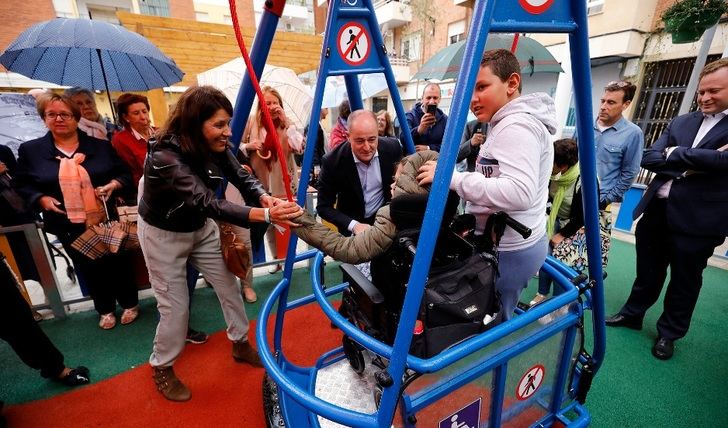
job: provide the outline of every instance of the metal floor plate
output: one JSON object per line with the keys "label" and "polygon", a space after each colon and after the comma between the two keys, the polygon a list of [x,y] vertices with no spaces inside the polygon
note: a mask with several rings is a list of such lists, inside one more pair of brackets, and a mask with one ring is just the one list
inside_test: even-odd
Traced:
{"label": "metal floor plate", "polygon": [[[346,358],[321,369],[317,373],[315,389],[315,394],[318,398],[344,408],[368,414],[374,413],[376,409],[373,394],[376,384],[374,374],[380,369],[371,363],[371,354],[365,353],[364,358],[366,362],[365,370],[360,376],[353,371]],[[318,420],[322,428],[337,428],[345,426],[318,416]]]}

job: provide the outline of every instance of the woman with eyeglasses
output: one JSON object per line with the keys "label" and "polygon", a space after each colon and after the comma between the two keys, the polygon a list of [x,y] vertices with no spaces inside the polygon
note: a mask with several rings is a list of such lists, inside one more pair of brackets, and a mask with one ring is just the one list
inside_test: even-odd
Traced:
{"label": "woman with eyeglasses", "polygon": [[[170,401],[185,401],[191,398],[190,390],[174,375],[173,364],[184,348],[189,314],[186,266],[188,262],[201,272],[212,285],[218,297],[227,326],[227,337],[232,343],[232,357],[239,362],[245,362],[255,367],[262,366],[256,351],[248,342],[248,322],[240,289],[234,275],[228,269],[222,257],[219,228],[213,220],[221,220],[242,227],[248,227],[253,221],[295,226],[290,220],[302,214],[302,209],[294,203],[271,197],[263,188],[258,180],[240,165],[228,147],[232,132],[230,126],[232,105],[222,92],[210,86],[191,87],[181,96],[166,123],[159,133],[158,141],[152,145],[145,165],[142,195],[139,202],[138,232],[160,315],[150,360],[157,389]],[[237,188],[250,206],[239,205],[217,197],[216,193],[225,179]]]}
{"label": "woman with eyeglasses", "polygon": [[110,329],[116,325],[115,309],[117,301],[123,310],[120,320],[122,324],[129,324],[137,318],[139,312],[137,290],[130,272],[128,256],[124,253],[108,254],[93,261],[70,246],[88,227],[104,221],[106,216],[102,199],[106,200],[131,187],[131,175],[109,143],[89,136],[78,128],[81,112],[68,96],[49,93],[37,97],[37,110],[49,131],[44,137],[21,144],[18,151],[18,166],[13,182],[14,187],[30,206],[42,213],[46,231],[56,236],[71,259],[78,275],[93,300],[95,309],[100,313],[99,328]]}

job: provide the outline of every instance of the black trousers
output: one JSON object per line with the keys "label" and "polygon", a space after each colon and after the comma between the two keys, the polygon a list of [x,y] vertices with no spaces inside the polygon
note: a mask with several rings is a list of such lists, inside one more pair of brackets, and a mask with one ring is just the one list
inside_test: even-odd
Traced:
{"label": "black trousers", "polygon": [[4,262],[0,262],[0,339],[7,341],[22,361],[33,369],[39,370],[44,378],[53,378],[59,376],[65,367],[63,356],[41,329],[34,319],[31,310],[18,289],[10,271]]}
{"label": "black trousers", "polygon": [[95,260],[90,259],[71,247],[71,243],[81,234],[73,232],[60,233],[56,235],[73,263],[74,267],[85,280],[90,295],[94,303],[95,310],[100,314],[115,312],[117,300],[122,308],[127,309],[135,307],[138,303],[138,292],[133,275],[131,259],[125,251],[115,254],[109,254]]}
{"label": "black trousers", "polygon": [[667,268],[670,267],[670,277],[664,301],[663,312],[657,323],[657,331],[660,336],[672,340],[684,337],[688,330],[693,312],[702,286],[702,273],[715,248],[725,240],[722,236],[696,236],[670,230],[666,216],[666,200],[654,198],[649,204],[643,216],[636,226],[636,277],[629,298],[620,311],[624,315],[641,318],[650,307],[658,301],[667,275]]}

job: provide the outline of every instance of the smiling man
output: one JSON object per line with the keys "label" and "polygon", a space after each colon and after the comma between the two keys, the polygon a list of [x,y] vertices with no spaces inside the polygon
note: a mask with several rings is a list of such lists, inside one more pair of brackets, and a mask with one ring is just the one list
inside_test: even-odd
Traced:
{"label": "smiling man", "polygon": [[700,75],[697,100],[700,111],[679,116],[672,121],[660,137],[644,154],[642,166],[656,174],[633,213],[635,219],[641,215],[635,231],[637,260],[636,275],[629,298],[617,314],[605,320],[608,326],[641,329],[645,313],[659,298],[670,266],[670,278],[664,300],[664,310],[657,322],[658,336],[651,352],[656,358],[665,360],[673,357],[674,341],[684,337],[688,330],[702,284],[702,273],[715,248],[723,242],[728,234],[728,150],[728,59],[721,59],[705,66]]}
{"label": "smiling man", "polygon": [[600,204],[603,208],[613,202],[621,202],[624,194],[628,190],[639,171],[643,148],[643,133],[640,128],[623,117],[623,112],[630,106],[636,90],[636,86],[630,82],[622,81],[614,81],[607,85],[601,98],[597,119],[594,125],[594,135],[596,147],[597,165],[597,170],[600,181]]}
{"label": "smiling man", "polygon": [[346,236],[363,232],[373,223],[376,211],[382,206],[391,200],[391,185],[396,164],[402,155],[399,143],[395,138],[379,137],[376,117],[373,112],[366,110],[357,110],[350,114],[347,121],[348,141],[341,144],[323,157],[319,181],[317,212],[324,219],[336,225],[339,231]]}

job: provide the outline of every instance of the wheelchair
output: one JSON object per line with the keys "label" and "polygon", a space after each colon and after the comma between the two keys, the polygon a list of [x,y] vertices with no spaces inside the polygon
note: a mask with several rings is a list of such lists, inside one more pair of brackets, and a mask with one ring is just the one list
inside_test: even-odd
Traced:
{"label": "wheelchair", "polygon": [[[429,358],[452,346],[498,325],[502,320],[500,299],[495,287],[498,270],[497,248],[506,226],[511,226],[526,239],[531,231],[504,212],[493,213],[489,218],[483,235],[475,235],[475,217],[471,214],[455,215],[459,199],[451,192],[446,205],[443,226],[439,232],[426,287],[415,327],[409,353],[420,358]],[[427,196],[405,195],[393,199],[390,206],[391,217],[398,231],[393,243],[387,251],[370,262],[371,281],[357,266],[345,263],[340,266],[344,280],[350,285],[344,291],[339,312],[366,334],[388,344],[393,344],[419,236],[421,223]],[[361,375],[366,368],[364,348],[345,334],[342,339],[344,353],[352,369]],[[373,356],[372,363],[382,370],[388,364],[381,356]]]}

